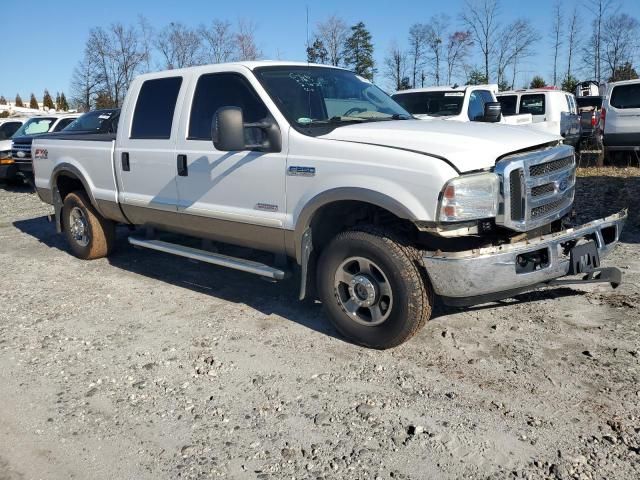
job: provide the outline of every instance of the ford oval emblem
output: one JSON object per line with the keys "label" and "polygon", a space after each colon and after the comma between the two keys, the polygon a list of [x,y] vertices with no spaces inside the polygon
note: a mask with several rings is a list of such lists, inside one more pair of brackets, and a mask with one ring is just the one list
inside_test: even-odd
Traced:
{"label": "ford oval emblem", "polygon": [[558,181],[558,190],[559,192],[563,192],[568,188],[569,184],[569,177],[567,176]]}
{"label": "ford oval emblem", "polygon": [[23,158],[25,157],[25,153],[23,151],[19,151],[18,150],[17,155],[19,158]]}

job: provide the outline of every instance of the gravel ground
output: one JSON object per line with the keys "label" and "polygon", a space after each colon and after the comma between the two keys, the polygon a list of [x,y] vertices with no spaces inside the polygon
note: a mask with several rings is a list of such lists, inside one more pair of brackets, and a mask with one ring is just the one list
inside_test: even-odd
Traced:
{"label": "gravel ground", "polygon": [[619,248],[604,263],[622,267],[626,283],[616,290],[600,285],[533,292],[507,301],[469,309],[437,308],[436,315],[412,341],[391,351],[371,351],[347,343],[324,321],[319,305],[297,303],[295,282],[272,284],[244,274],[127,246],[125,230],[120,231],[118,251],[110,258],[89,262],[74,259],[45,216],[51,210],[25,188],[0,188],[0,479],[174,479],[178,478],[289,479],[450,479],[463,478],[638,479],[640,475],[640,176],[634,171],[582,171],[577,202],[580,216],[594,218],[628,205],[633,209]]}

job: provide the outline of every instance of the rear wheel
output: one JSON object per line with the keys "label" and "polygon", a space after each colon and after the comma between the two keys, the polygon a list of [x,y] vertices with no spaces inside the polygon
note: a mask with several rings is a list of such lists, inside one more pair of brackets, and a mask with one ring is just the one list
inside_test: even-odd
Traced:
{"label": "rear wheel", "polygon": [[365,346],[382,349],[394,347],[406,341],[414,335],[430,317],[433,300],[433,295],[419,264],[419,252],[392,232],[371,226],[345,232],[336,236],[321,254],[318,266],[318,290],[325,309],[330,319],[339,332],[354,342]]}
{"label": "rear wheel", "polygon": [[82,191],[75,191],[66,196],[63,203],[62,218],[64,232],[70,247],[75,256],[82,259],[95,259],[105,257],[112,251],[115,241],[115,224],[101,216],[91,204],[86,194]]}

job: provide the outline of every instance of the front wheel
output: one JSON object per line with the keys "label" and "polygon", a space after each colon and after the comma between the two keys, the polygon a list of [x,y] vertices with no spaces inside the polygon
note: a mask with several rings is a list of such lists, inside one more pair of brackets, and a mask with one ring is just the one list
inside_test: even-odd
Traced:
{"label": "front wheel", "polygon": [[433,294],[419,264],[419,252],[392,232],[372,226],[368,226],[338,234],[323,251],[319,260],[318,271],[318,289],[324,308],[333,324],[340,333],[356,343],[373,348],[384,349],[397,346],[411,338],[430,317],[433,301]]}
{"label": "front wheel", "polygon": [[63,203],[62,220],[64,232],[73,254],[77,257],[83,259],[95,259],[107,256],[113,248],[115,241],[115,224],[101,216],[95,209],[84,192],[80,191],[75,191],[66,196]]}

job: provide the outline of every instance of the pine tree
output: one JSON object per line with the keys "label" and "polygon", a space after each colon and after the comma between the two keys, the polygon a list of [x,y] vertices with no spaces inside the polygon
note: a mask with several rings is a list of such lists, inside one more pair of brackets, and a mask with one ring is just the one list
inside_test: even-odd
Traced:
{"label": "pine tree", "polygon": [[60,106],[59,110],[66,111],[70,110],[69,109],[69,106],[65,95],[64,92],[61,92],[60,97]]}
{"label": "pine tree", "polygon": [[59,111],[61,110],[60,103],[60,93],[58,92],[56,92],[55,107],[57,111]]}
{"label": "pine tree", "polygon": [[19,94],[16,94],[15,101],[15,107],[24,107],[24,104]]}
{"label": "pine tree", "polygon": [[610,82],[637,79],[638,75],[633,65],[629,62],[626,62],[622,65],[617,67],[609,79]]}
{"label": "pine tree", "polygon": [[30,97],[30,101],[29,106],[30,109],[39,109],[39,105],[36,98],[34,94],[32,93]]}
{"label": "pine tree", "polygon": [[475,68],[469,73],[468,78],[466,83],[469,85],[480,85],[487,84],[488,82],[486,75],[484,72],[476,68]]}
{"label": "pine tree", "polygon": [[4,96],[0,96],[0,105],[6,105],[7,103],[7,102]]}
{"label": "pine tree", "polygon": [[108,92],[100,92],[96,97],[95,104],[95,109],[115,108],[115,103],[111,97]]}
{"label": "pine tree", "polygon": [[355,73],[372,81],[375,71],[374,66],[372,37],[370,33],[366,28],[364,22],[360,22],[351,27],[352,34],[346,39],[344,47],[344,61],[345,65],[352,68]]}
{"label": "pine tree", "polygon": [[533,89],[536,88],[542,88],[547,86],[547,85],[545,81],[541,76],[537,75],[536,74],[532,80],[529,88]]}
{"label": "pine tree", "polygon": [[312,46],[307,48],[307,60],[311,63],[315,63],[326,64],[329,57],[327,49],[324,47],[324,43],[318,38],[316,38]]}
{"label": "pine tree", "polygon": [[43,99],[43,108],[48,109],[55,109],[55,105],[54,104],[51,96],[48,90],[46,89],[44,90]]}
{"label": "pine tree", "polygon": [[563,81],[561,85],[561,89],[564,91],[573,93],[577,87],[579,83],[578,79],[572,75],[570,73]]}

